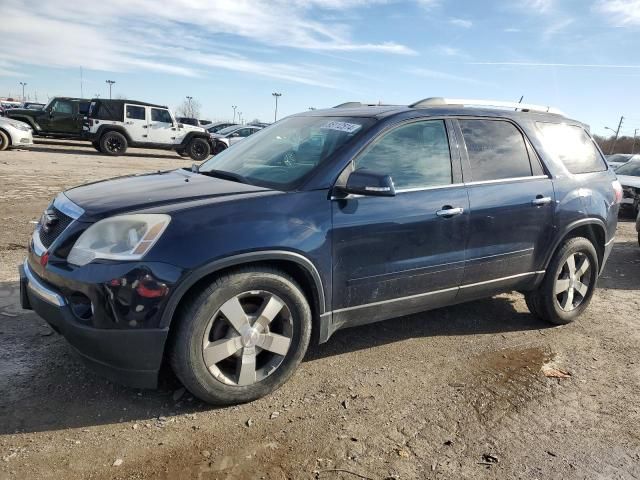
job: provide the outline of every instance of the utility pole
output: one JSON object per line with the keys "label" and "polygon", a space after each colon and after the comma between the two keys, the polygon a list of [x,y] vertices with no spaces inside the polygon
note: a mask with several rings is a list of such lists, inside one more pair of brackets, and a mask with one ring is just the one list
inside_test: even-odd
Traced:
{"label": "utility pole", "polygon": [[238,120],[241,125],[242,125],[242,112],[238,112]]}
{"label": "utility pole", "polygon": [[635,129],[634,132],[633,142],[631,152],[632,156],[635,152],[635,147],[637,135],[638,129]]}
{"label": "utility pole", "polygon": [[116,83],[115,81],[111,80],[106,80],[106,82],[109,86],[109,99],[113,98],[112,97],[112,85]]}
{"label": "utility pole", "polygon": [[188,101],[188,116],[191,118],[193,118],[193,110],[192,101],[193,97],[191,96],[186,96],[186,98]]}
{"label": "utility pole", "polygon": [[80,68],[80,84],[81,94],[80,98],[82,98],[84,97],[83,92],[83,70],[81,65]]}
{"label": "utility pole", "polygon": [[609,127],[604,128],[612,131],[615,132],[615,136],[612,145],[610,149],[609,154],[613,154],[619,135],[620,130],[625,116],[621,116],[620,119],[617,129],[615,130]]}
{"label": "utility pole", "polygon": [[26,100],[25,99],[25,86],[28,84],[24,82],[19,82],[19,83],[22,87],[22,98],[23,104]]}
{"label": "utility pole", "polygon": [[274,122],[278,121],[277,120],[278,102],[278,98],[282,96],[282,93],[273,92],[272,95],[275,99],[275,103]]}
{"label": "utility pole", "polygon": [[233,118],[232,123],[235,123],[236,113],[237,105],[232,105],[233,113]]}

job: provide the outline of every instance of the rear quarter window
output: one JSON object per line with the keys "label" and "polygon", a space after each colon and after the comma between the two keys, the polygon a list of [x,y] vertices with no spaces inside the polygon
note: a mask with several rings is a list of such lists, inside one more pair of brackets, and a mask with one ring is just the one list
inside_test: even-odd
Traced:
{"label": "rear quarter window", "polygon": [[594,142],[582,127],[572,125],[543,122],[535,123],[542,134],[542,139],[546,150],[555,160],[564,164],[568,171],[573,174],[590,173],[604,171],[608,168]]}

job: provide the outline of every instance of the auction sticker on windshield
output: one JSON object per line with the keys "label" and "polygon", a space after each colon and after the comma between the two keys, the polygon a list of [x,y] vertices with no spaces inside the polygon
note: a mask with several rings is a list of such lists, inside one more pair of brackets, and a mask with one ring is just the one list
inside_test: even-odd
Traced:
{"label": "auction sticker on windshield", "polygon": [[328,129],[340,131],[348,133],[353,133],[362,127],[360,124],[356,124],[338,121],[330,121],[321,127],[321,129]]}

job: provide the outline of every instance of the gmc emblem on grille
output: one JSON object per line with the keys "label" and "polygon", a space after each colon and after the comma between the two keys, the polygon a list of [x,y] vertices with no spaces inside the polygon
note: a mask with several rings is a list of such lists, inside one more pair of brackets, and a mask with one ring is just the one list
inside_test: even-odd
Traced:
{"label": "gmc emblem on grille", "polygon": [[53,210],[46,210],[41,217],[40,224],[42,229],[45,233],[49,233],[50,231],[58,221],[58,218]]}

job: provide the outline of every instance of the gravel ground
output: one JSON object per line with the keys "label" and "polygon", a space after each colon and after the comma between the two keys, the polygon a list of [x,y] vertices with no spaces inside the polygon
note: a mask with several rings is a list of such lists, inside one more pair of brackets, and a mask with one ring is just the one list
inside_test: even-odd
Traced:
{"label": "gravel ground", "polygon": [[615,247],[590,308],[576,324],[553,328],[529,315],[521,295],[515,293],[339,332],[326,344],[313,348],[291,381],[273,395],[246,405],[217,409],[201,404],[168,378],[158,391],[128,389],[110,383],[82,367],[65,343],[37,315],[19,309],[16,265],[21,261],[33,224],[55,193],[71,185],[122,174],[190,165],[171,152],[134,150],[125,157],[108,158],[79,142],[47,142],[27,151],[0,152],[0,218],[4,219],[0,242],[0,479],[92,478],[97,479],[185,478],[222,479],[392,479],[640,479],[640,336],[637,313],[640,302],[640,252],[631,220],[621,220]]}

